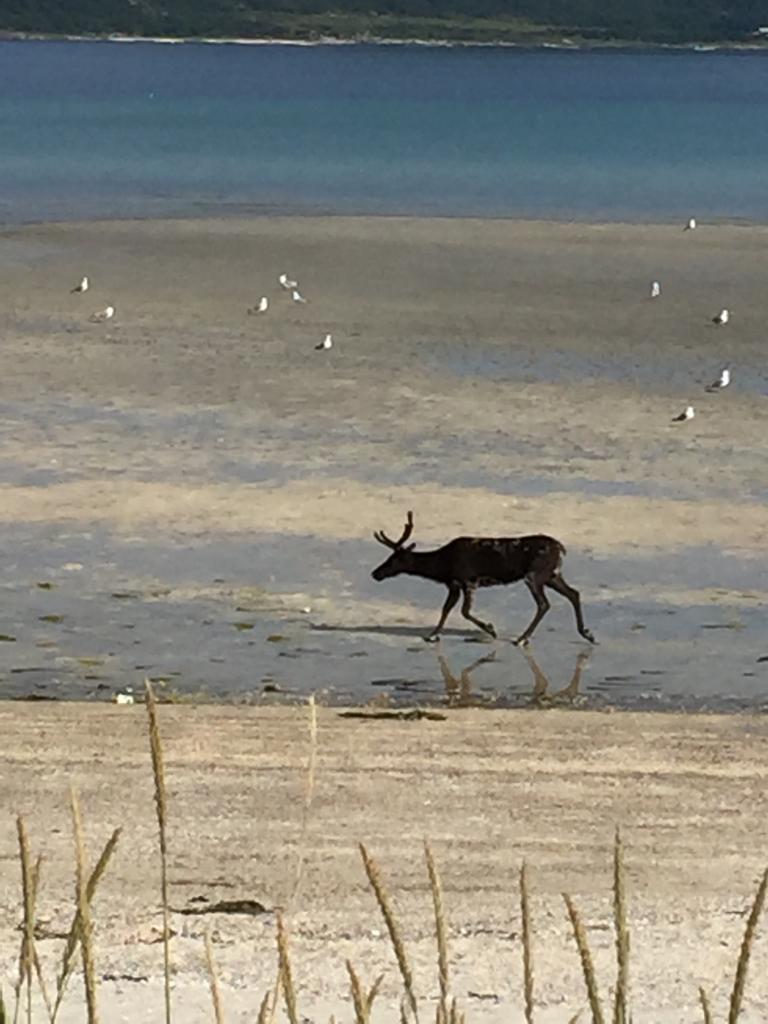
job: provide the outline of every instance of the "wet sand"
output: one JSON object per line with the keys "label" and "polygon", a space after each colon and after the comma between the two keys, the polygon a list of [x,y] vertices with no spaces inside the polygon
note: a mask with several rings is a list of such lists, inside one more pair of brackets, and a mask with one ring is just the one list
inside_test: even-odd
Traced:
{"label": "wet sand", "polygon": [[[427,1020],[433,1017],[437,983],[429,890],[421,852],[422,836],[430,839],[443,876],[454,989],[471,1021],[522,1021],[520,927],[517,873],[524,858],[530,871],[538,1016],[544,1024],[566,1021],[586,1002],[561,895],[570,892],[584,917],[604,999],[615,976],[610,897],[612,832],[621,825],[626,846],[634,1019],[642,1024],[698,1021],[697,988],[703,984],[713,999],[715,1019],[723,1019],[747,908],[764,865],[767,834],[768,721],[759,716],[665,715],[447,710],[439,721],[360,720],[319,709],[314,786],[304,825],[309,738],[307,709],[162,706],[160,716],[166,753],[175,1006],[184,1022],[212,1020],[202,957],[202,933],[210,927],[229,1021],[253,1020],[262,994],[273,982],[275,911],[288,912],[300,1013],[309,1020],[350,1019],[344,959],[350,957],[368,985],[384,971],[381,1021],[397,1020],[398,976],[383,924],[365,880],[356,844],[363,840],[379,862],[400,918]],[[158,1020],[162,1003],[155,812],[143,707],[0,704],[0,797],[7,812],[0,821],[0,977],[15,977],[20,905],[13,810],[25,814],[33,851],[44,854],[39,950],[49,976],[60,945],[52,936],[67,927],[72,899],[72,854],[67,802],[70,781],[80,791],[92,858],[115,826],[124,826],[118,850],[95,903],[97,961],[105,1020]],[[746,989],[745,1022],[765,1020],[768,1009],[768,936],[759,928]],[[205,912],[218,901],[252,900],[265,908],[255,915]],[[82,1002],[76,985],[62,1020],[82,1020]],[[300,850],[304,862],[298,892],[294,892]]]}
{"label": "wet sand", "polygon": [[[435,621],[443,593],[427,582],[402,579],[375,585],[368,574],[385,553],[370,537],[376,527],[396,533],[408,508],[415,509],[417,540],[435,544],[459,533],[551,532],[567,545],[566,575],[582,592],[589,624],[601,642],[589,665],[581,695],[587,703],[658,707],[762,707],[766,680],[765,573],[768,393],[762,338],[768,307],[764,286],[766,228],[599,225],[381,218],[266,218],[252,221],[122,222],[6,228],[0,236],[0,304],[6,362],[0,385],[2,417],[0,543],[5,568],[0,606],[0,686],[6,695],[107,697],[150,674],[181,694],[254,701],[277,690],[288,699],[319,689],[327,700],[445,700],[444,677],[434,652],[423,649],[418,635]],[[529,697],[533,678],[521,654],[504,641],[519,634],[532,615],[530,596],[519,588],[482,592],[478,605],[505,638],[476,673],[483,702],[518,704]],[[579,650],[568,608],[559,602],[536,635],[535,655],[557,688],[569,683]],[[476,659],[475,637],[456,616],[442,652],[457,675]],[[276,283],[281,271],[297,276],[308,304],[296,307]],[[703,392],[725,361],[732,363],[734,384],[720,396]],[[88,315],[110,303],[118,312],[109,324],[89,324]],[[698,408],[692,424],[669,423],[689,400]],[[718,329],[709,320],[724,305],[732,310],[731,324]],[[265,293],[272,304],[263,318],[245,313]],[[84,272],[93,280],[86,295],[68,293]],[[335,337],[331,353],[313,351],[326,331]],[[661,299],[647,298],[651,279],[662,281]]]}

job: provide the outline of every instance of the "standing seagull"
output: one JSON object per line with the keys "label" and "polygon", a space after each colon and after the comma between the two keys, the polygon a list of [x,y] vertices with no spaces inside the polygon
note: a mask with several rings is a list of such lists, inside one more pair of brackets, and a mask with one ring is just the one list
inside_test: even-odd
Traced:
{"label": "standing seagull", "polygon": [[728,323],[730,318],[730,314],[728,308],[723,308],[716,316],[712,318],[712,322],[717,325],[724,325]]}
{"label": "standing seagull", "polygon": [[71,293],[83,293],[88,290],[90,285],[88,276],[83,276],[81,280],[78,285],[71,289]]}
{"label": "standing seagull", "polygon": [[323,340],[315,346],[315,350],[331,350],[333,342],[332,339],[332,335],[329,333],[325,335]]}
{"label": "standing seagull", "polygon": [[278,278],[279,284],[286,290],[290,290],[296,288],[298,285],[298,281],[289,279],[287,273],[281,273]]}
{"label": "standing seagull", "polygon": [[299,292],[296,288],[292,288],[292,300],[296,303],[306,303],[307,301]]}
{"label": "standing seagull", "polygon": [[248,315],[264,314],[268,309],[269,303],[268,297],[262,296],[257,306],[249,308],[247,311]]}
{"label": "standing seagull", "polygon": [[687,222],[683,230],[695,230],[697,226],[696,218],[691,217]]}
{"label": "standing seagull", "polygon": [[103,310],[96,312],[89,318],[91,322],[97,323],[109,320],[115,315],[115,308],[110,305]]}
{"label": "standing seagull", "polygon": [[729,386],[731,380],[730,369],[727,365],[721,371],[717,380],[704,389],[708,392],[717,392]]}
{"label": "standing seagull", "polygon": [[659,281],[652,281],[650,289],[650,297],[653,298],[659,297],[661,293],[661,289]]}
{"label": "standing seagull", "polygon": [[684,411],[677,416],[673,418],[672,422],[681,422],[688,421],[693,419],[695,415],[694,409],[692,405],[688,405],[684,410]]}

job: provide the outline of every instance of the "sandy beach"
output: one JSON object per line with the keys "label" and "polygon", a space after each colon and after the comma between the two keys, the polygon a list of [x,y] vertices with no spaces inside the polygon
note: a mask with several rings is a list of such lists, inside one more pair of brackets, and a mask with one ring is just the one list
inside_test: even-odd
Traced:
{"label": "sandy beach", "polygon": [[[34,850],[44,853],[40,949],[50,972],[72,893],[67,785],[81,790],[91,856],[118,824],[125,830],[96,906],[98,962],[108,1020],[157,1020],[162,1000],[153,807],[143,708],[105,703],[151,676],[164,704],[170,793],[175,991],[185,1021],[210,1020],[200,937],[210,923],[229,1020],[251,1020],[273,979],[275,910],[288,911],[302,1011],[309,1020],[348,1019],[344,958],[350,956],[369,984],[384,970],[381,1021],[397,1019],[397,977],[355,844],[368,843],[393,890],[430,1018],[437,985],[421,839],[431,839],[444,876],[456,991],[474,1021],[517,1020],[521,1012],[517,872],[524,857],[531,869],[536,933],[536,982],[541,1024],[569,1019],[585,1002],[560,893],[571,892],[585,914],[604,993],[611,983],[610,854],[616,825],[626,837],[637,1022],[698,1021],[697,986],[704,983],[722,1017],[749,901],[765,861],[765,725],[760,714],[647,714],[613,709],[761,711],[766,703],[765,567],[768,411],[762,332],[768,313],[764,276],[767,228],[734,226],[679,227],[383,218],[267,218],[35,225],[0,232],[0,301],[6,369],[0,380],[1,478],[0,695],[43,703],[3,703],[0,944],[5,994],[16,970],[19,904],[13,813],[26,815]],[[501,640],[484,643],[456,615],[437,651],[421,642],[443,599],[434,585],[406,578],[376,584],[369,575],[384,553],[371,531],[397,533],[409,508],[425,546],[461,534],[553,533],[569,548],[564,574],[579,590],[599,647],[586,649],[563,602],[554,605],[527,654],[509,644],[533,614],[524,587],[482,592],[477,605],[499,628]],[[305,829],[302,824],[308,750],[306,708],[264,705],[303,703],[314,692],[320,706],[316,785]],[[430,704],[444,718],[409,721],[344,719],[333,704],[382,710]],[[759,932],[750,977],[748,1022],[766,1019],[766,947]],[[264,905],[255,916],[197,912],[230,897]],[[297,277],[307,304],[295,305],[276,283],[281,271]],[[734,384],[721,395],[703,390],[729,362]],[[82,1019],[77,986],[61,1020]],[[698,412],[691,424],[670,422],[691,401]],[[88,322],[107,303],[118,311],[109,323]],[[271,302],[263,317],[246,314],[264,294]],[[722,306],[733,312],[726,328],[710,322]],[[69,291],[85,273],[93,284],[84,296]],[[305,860],[297,896],[291,897],[301,849]],[[313,349],[330,331],[332,351]]]}
{"label": "sandy beach", "polygon": [[[383,925],[355,848],[363,840],[379,862],[403,926],[429,1019],[437,986],[430,896],[420,848],[429,838],[442,873],[456,993],[473,1021],[522,1020],[520,930],[517,873],[524,858],[529,868],[536,937],[537,1020],[567,1021],[586,1001],[560,893],[569,892],[585,916],[605,998],[614,975],[610,902],[612,829],[621,825],[626,843],[632,948],[632,981],[637,1021],[697,1021],[696,986],[705,984],[720,1015],[728,996],[745,914],[766,861],[766,723],[757,717],[457,711],[438,721],[363,721],[321,709],[318,714],[314,787],[304,824],[309,735],[306,709],[161,708],[169,795],[174,998],[183,1021],[211,1020],[202,948],[203,933],[211,929],[228,1020],[253,1020],[262,995],[273,979],[275,910],[288,912],[301,1013],[308,1020],[349,1019],[345,956],[368,982],[385,972],[380,1020],[396,1019],[397,974]],[[124,826],[119,848],[94,905],[98,967],[105,1020],[157,1020],[163,1002],[155,807],[143,709],[7,704],[0,708],[3,735],[0,852],[4,865],[0,903],[0,956],[5,979],[14,979],[19,906],[13,811],[25,814],[34,853],[44,854],[38,947],[51,977],[59,945],[54,936],[67,928],[74,884],[67,786],[73,782],[81,794],[91,858],[118,825]],[[768,1011],[766,936],[761,932],[755,945],[744,1021],[762,1021]],[[265,910],[252,914],[207,911],[219,901],[256,900]],[[83,1019],[77,983],[63,1020]]]}
{"label": "sandy beach", "polygon": [[[180,693],[260,701],[265,688],[291,697],[319,690],[333,700],[444,699],[443,672],[418,637],[436,618],[443,594],[428,582],[401,579],[375,585],[369,575],[384,551],[370,536],[377,527],[395,533],[412,507],[418,542],[438,543],[458,534],[552,533],[567,546],[566,576],[582,591],[589,623],[601,642],[588,668],[586,699],[633,707],[761,707],[764,699],[765,610],[766,380],[763,351],[765,227],[593,225],[498,221],[299,217],[61,224],[6,228],[0,237],[0,302],[7,369],[0,381],[3,414],[0,534],[5,570],[0,598],[2,685],[10,695],[107,697],[149,674]],[[536,655],[556,686],[569,682],[579,648],[568,608],[557,602],[537,634]],[[519,703],[530,695],[530,672],[518,652],[501,642],[477,675],[486,702]],[[479,601],[506,639],[517,636],[532,612],[525,588],[485,591]],[[478,656],[463,641],[476,639],[457,616],[442,651],[457,675]],[[725,362],[732,363],[734,384],[720,396],[703,391]],[[297,277],[308,303],[296,306],[276,282],[282,271]],[[89,324],[89,315],[111,303],[118,312],[107,324]],[[690,401],[698,411],[692,424],[669,422]],[[265,316],[246,315],[262,294],[271,300]],[[93,282],[85,296],[69,292],[84,272]],[[710,319],[726,305],[732,322],[720,329]],[[335,338],[330,353],[313,350],[327,331]],[[662,281],[662,297],[647,298],[652,279]]]}
{"label": "sandy beach", "polygon": [[[622,827],[626,849],[635,1020],[645,1023],[698,1021],[697,988],[704,984],[722,1020],[748,908],[766,859],[766,722],[760,717],[459,710],[436,721],[360,720],[324,708],[318,714],[314,785],[306,821],[304,813],[310,746],[307,709],[162,706],[160,712],[166,754],[175,1002],[180,1020],[212,1020],[202,952],[203,931],[211,929],[228,1020],[253,1020],[263,993],[273,982],[275,912],[288,913],[300,1012],[312,1021],[351,1018],[344,960],[349,957],[368,984],[384,972],[379,1020],[397,1020],[398,976],[385,928],[366,881],[356,845],[363,840],[378,861],[400,918],[427,1020],[433,1016],[437,984],[431,902],[420,842],[430,839],[443,877],[454,990],[472,1021],[523,1020],[518,873],[523,858],[529,865],[534,926],[537,1021],[566,1022],[586,1001],[561,894],[569,892],[584,915],[605,1000],[615,975],[610,894],[613,829]],[[158,1020],[162,1003],[160,929],[153,793],[144,708],[8,703],[0,706],[2,786],[0,913],[0,961],[5,979],[15,978],[20,908],[14,810],[25,815],[34,854],[44,855],[39,951],[50,977],[71,911],[73,868],[67,802],[70,781],[80,792],[92,859],[117,825],[124,830],[95,904],[97,958],[105,1020]],[[768,1011],[768,946],[759,929],[747,986],[745,1021],[763,1021]],[[221,900],[257,902],[265,909],[254,914],[209,912]],[[63,1020],[82,1020],[80,988],[75,983]]]}

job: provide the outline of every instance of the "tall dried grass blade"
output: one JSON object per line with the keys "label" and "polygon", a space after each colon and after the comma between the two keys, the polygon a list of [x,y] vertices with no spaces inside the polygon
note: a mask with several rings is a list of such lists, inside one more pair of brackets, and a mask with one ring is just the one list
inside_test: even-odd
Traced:
{"label": "tall dried grass blade", "polygon": [[2,993],[2,989],[0,989],[0,1024],[8,1024],[8,1019],[4,999]]}
{"label": "tall dried grass blade", "polygon": [[[76,909],[68,934],[57,979],[57,989],[56,998],[51,1016],[52,1023],[56,1019],[66,988],[74,966],[74,956],[78,946],[80,935],[80,918],[79,909]],[[118,828],[113,831],[87,881],[86,892],[89,906],[92,902],[98,885],[105,871],[114,852],[122,830]]]}
{"label": "tall dried grass blade", "polygon": [[562,894],[567,908],[579,954],[593,1020],[593,1024],[605,1024],[599,997],[594,967],[583,923],[571,899],[567,894]]}
{"label": "tall dried grass blade", "polygon": [[163,925],[164,983],[165,1018],[166,1024],[171,1023],[171,983],[169,906],[168,895],[167,838],[167,806],[164,759],[155,695],[150,680],[145,678],[145,701],[147,710],[150,746],[154,783],[154,795],[158,824],[161,874],[161,894]]}
{"label": "tall dried grass blade", "polygon": [[288,909],[293,908],[298,897],[301,885],[305,860],[306,838],[310,816],[311,806],[314,792],[317,754],[317,707],[313,693],[308,699],[309,717],[309,749],[306,775],[301,827],[297,851],[297,859],[293,885],[288,902]]}
{"label": "tall dried grass blade", "polygon": [[287,933],[282,914],[277,915],[277,940],[280,970],[279,975],[282,988],[287,1015],[291,1024],[299,1024],[296,996],[293,980],[290,960]]}
{"label": "tall dried grass blade", "polygon": [[30,854],[28,836],[23,818],[19,815],[16,820],[21,870],[23,913],[23,924],[15,1007],[14,1022],[18,1019],[21,994],[24,985],[26,984],[26,1012],[28,1023],[32,1021],[32,976],[34,961],[35,897],[36,880]]}
{"label": "tall dried grass blade", "polygon": [[76,874],[76,903],[80,919],[80,942],[88,1024],[98,1024],[97,992],[93,944],[92,940],[93,926],[87,894],[87,881],[88,873],[81,812],[78,797],[73,786],[70,791],[70,798],[75,848]]}
{"label": "tall dried grass blade", "polygon": [[768,868],[763,875],[755,897],[745,929],[734,979],[734,984],[729,1007],[729,1024],[736,1024],[741,1010],[751,950],[758,922],[763,909],[768,883]]}
{"label": "tall dried grass blade", "polygon": [[356,1024],[369,1024],[370,1018],[369,1010],[367,1001],[362,984],[351,962],[347,958],[346,963],[346,967],[350,982],[350,989],[352,997]]}
{"label": "tall dried grass blade", "polygon": [[407,1003],[404,997],[400,1002],[399,1013],[399,1018],[400,1024],[410,1024],[408,1017]]}
{"label": "tall dried grass blade", "polygon": [[[43,973],[35,940],[33,935],[32,952],[33,962],[38,983],[42,996],[49,1022],[52,1021],[52,1007]],[[33,889],[33,908],[36,914],[37,899],[39,892],[42,869],[42,855],[38,855],[34,866],[32,875]]]}
{"label": "tall dried grass blade", "polygon": [[702,987],[699,988],[699,997],[704,1019],[704,1024],[713,1024],[713,1019],[709,1002],[705,989]]}
{"label": "tall dried grass blade", "polygon": [[257,1019],[257,1024],[265,1024],[269,1021],[270,1013],[271,997],[272,993],[269,989],[265,994],[260,1005],[259,1012]]}
{"label": "tall dried grass blade", "polygon": [[617,963],[617,975],[614,1005],[613,1024],[628,1024],[629,957],[630,953],[630,939],[627,921],[627,913],[625,887],[624,852],[619,829],[615,834],[614,857],[614,873],[613,884],[615,939]]}
{"label": "tall dried grass blade", "polygon": [[529,894],[526,863],[523,861],[520,872],[520,891],[523,955],[523,973],[525,1016],[526,1024],[533,1024],[533,1005],[534,981],[532,935]]}
{"label": "tall dried grass blade", "polygon": [[409,1006],[414,1017],[418,1022],[418,1011],[414,988],[412,971],[409,963],[397,920],[395,916],[377,864],[370,855],[364,845],[360,844],[360,850],[367,876],[384,919],[398,964],[403,982]]}
{"label": "tall dried grass blade", "polygon": [[216,967],[214,959],[210,935],[210,931],[207,928],[204,935],[205,956],[215,1020],[216,1024],[224,1024],[224,1017]]}
{"label": "tall dried grass blade", "polygon": [[375,1000],[379,992],[385,976],[381,973],[376,979],[373,984],[367,995],[366,1000],[368,1012],[370,1014]]}
{"label": "tall dried grass blade", "polygon": [[425,840],[424,845],[425,856],[432,895],[435,919],[439,980],[443,1018],[447,1017],[449,994],[449,967],[445,915],[444,910],[442,884],[429,843]]}

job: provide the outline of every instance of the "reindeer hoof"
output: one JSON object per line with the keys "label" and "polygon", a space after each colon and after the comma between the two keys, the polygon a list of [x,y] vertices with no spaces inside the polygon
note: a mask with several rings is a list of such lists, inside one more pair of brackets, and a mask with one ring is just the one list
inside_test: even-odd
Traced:
{"label": "reindeer hoof", "polygon": [[498,636],[497,632],[494,626],[490,623],[483,624],[483,628],[492,638],[496,639]]}
{"label": "reindeer hoof", "polygon": [[525,647],[529,646],[530,641],[528,637],[522,636],[513,641],[513,645],[519,647]]}
{"label": "reindeer hoof", "polygon": [[427,635],[423,637],[424,642],[429,643],[437,643],[440,638],[439,634],[432,633]]}
{"label": "reindeer hoof", "polygon": [[581,635],[589,642],[596,645],[597,641],[595,639],[593,634],[589,630],[584,630]]}

